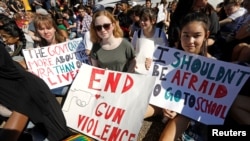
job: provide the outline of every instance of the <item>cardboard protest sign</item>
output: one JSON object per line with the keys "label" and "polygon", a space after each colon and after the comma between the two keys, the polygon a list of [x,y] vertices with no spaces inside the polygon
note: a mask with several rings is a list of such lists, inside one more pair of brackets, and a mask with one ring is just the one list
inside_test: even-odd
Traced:
{"label": "cardboard protest sign", "polygon": [[142,75],[118,72],[98,68],[85,64],[83,64],[78,73],[78,74],[72,84],[62,109],[67,122],[67,126],[73,129],[98,140],[118,140],[127,141],[136,140],[141,127],[146,109],[148,105],[150,94],[154,85],[155,77]]}
{"label": "cardboard protest sign", "polygon": [[158,46],[156,51],[154,53],[154,62],[149,72],[152,76],[157,76],[155,85],[150,99],[150,103],[157,106],[175,111],[205,124],[223,124],[226,116],[234,100],[241,88],[249,77],[250,75],[250,71],[249,67],[241,66],[236,64],[224,62],[214,59],[191,54],[171,48]]}
{"label": "cardboard protest sign", "polygon": [[139,38],[137,39],[136,50],[136,65],[135,72],[141,74],[147,74],[148,72],[148,71],[145,67],[145,62],[146,58],[152,59],[153,58],[153,54],[155,49],[155,45],[154,40],[145,38]]}
{"label": "cardboard protest sign", "polygon": [[47,83],[50,88],[51,89],[71,84],[80,67],[82,63],[86,63],[89,64],[89,61],[87,55],[85,54],[85,50],[84,46],[81,41],[82,41],[82,38],[79,38],[72,40],[58,44],[39,48],[28,49],[24,49],[23,52],[28,69],[28,70],[41,78]]}

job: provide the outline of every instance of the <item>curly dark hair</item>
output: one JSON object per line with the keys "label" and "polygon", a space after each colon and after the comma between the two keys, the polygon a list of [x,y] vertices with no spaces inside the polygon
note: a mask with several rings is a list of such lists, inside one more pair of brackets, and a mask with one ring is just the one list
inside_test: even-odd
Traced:
{"label": "curly dark hair", "polygon": [[26,48],[26,43],[27,41],[24,34],[23,30],[20,28],[19,28],[14,19],[9,18],[9,17],[2,14],[0,14],[0,30],[2,30],[8,34],[13,37],[19,37],[19,41],[20,41],[22,45],[21,46],[17,46],[17,47],[12,55],[13,56],[14,56],[18,55],[22,53],[21,51]]}

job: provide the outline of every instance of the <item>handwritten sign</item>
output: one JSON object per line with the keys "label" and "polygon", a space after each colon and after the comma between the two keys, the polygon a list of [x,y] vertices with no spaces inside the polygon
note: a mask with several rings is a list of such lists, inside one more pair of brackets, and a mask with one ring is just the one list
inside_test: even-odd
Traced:
{"label": "handwritten sign", "polygon": [[88,58],[86,54],[85,55],[85,50],[84,46],[81,41],[82,41],[82,38],[78,38],[73,40],[72,40],[58,44],[39,48],[29,49],[24,49],[23,52],[26,62],[29,71],[33,73],[43,79],[48,85],[51,89],[71,84],[78,71],[81,66],[82,63],[86,63],[89,64]]}
{"label": "handwritten sign", "polygon": [[127,141],[136,140],[142,124],[145,112],[149,102],[149,98],[155,81],[155,77],[142,75],[118,72],[98,68],[85,64],[83,64],[78,73],[78,74],[72,84],[62,109],[66,119],[68,127],[87,135],[98,140],[118,140]]}
{"label": "handwritten sign", "polygon": [[151,67],[149,74],[157,77],[153,92],[150,99],[150,104],[175,111],[205,124],[223,124],[226,116],[234,100],[241,88],[249,77],[250,75],[250,71],[249,67],[241,66],[236,64],[224,62],[218,60],[196,55],[189,54],[185,52],[171,48],[158,46],[156,51],[154,53],[154,63]]}

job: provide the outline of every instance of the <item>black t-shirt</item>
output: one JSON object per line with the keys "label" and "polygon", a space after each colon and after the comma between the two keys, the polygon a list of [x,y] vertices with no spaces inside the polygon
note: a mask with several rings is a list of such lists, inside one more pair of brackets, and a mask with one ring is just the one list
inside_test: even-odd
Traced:
{"label": "black t-shirt", "polygon": [[122,29],[124,33],[124,36],[125,38],[129,38],[129,28],[132,23],[132,22],[131,18],[130,18],[128,13],[121,12],[118,16],[119,24]]}
{"label": "black t-shirt", "polygon": [[20,66],[17,62],[13,61],[8,52],[6,51],[5,46],[1,41],[0,44],[0,103],[12,111],[16,111],[25,115],[36,125],[41,123],[45,128],[47,130],[48,134],[47,138],[52,141],[62,140],[64,138],[70,135],[71,133],[66,125],[66,121],[62,112],[61,107],[55,97],[51,92],[47,84],[39,77],[27,71]]}

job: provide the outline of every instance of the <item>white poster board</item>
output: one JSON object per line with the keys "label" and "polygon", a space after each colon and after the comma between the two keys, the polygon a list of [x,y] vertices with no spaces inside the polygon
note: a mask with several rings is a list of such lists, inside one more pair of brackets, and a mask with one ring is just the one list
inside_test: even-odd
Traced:
{"label": "white poster board", "polygon": [[157,77],[153,92],[150,99],[150,104],[175,111],[205,124],[223,124],[226,116],[234,100],[241,88],[249,77],[250,75],[250,68],[231,63],[223,62],[218,60],[196,55],[189,54],[180,50],[171,48],[158,46],[157,50],[154,53],[154,63],[151,67],[149,74]]}
{"label": "white poster board", "polygon": [[71,84],[78,71],[81,66],[82,63],[85,63],[90,64],[87,56],[85,53],[85,48],[82,42],[82,38],[79,38],[72,40],[58,44],[44,47],[28,49],[24,49],[23,52],[25,60],[27,65],[28,71],[29,71],[43,79],[51,89]]}
{"label": "white poster board", "polygon": [[98,140],[114,140],[129,141],[133,140],[135,141],[141,128],[145,112],[148,105],[150,94],[154,85],[155,77],[135,74],[112,71],[98,68],[85,64],[83,64],[78,73],[78,74],[72,84],[62,109],[66,119],[67,126],[73,129]]}
{"label": "white poster board", "polygon": [[136,56],[135,61],[136,59],[136,65],[135,72],[141,74],[147,74],[148,72],[148,71],[145,66],[145,64],[146,58],[153,59],[153,54],[155,49],[155,45],[154,40],[145,38],[138,38],[137,41],[136,48],[135,53],[136,51]]}

